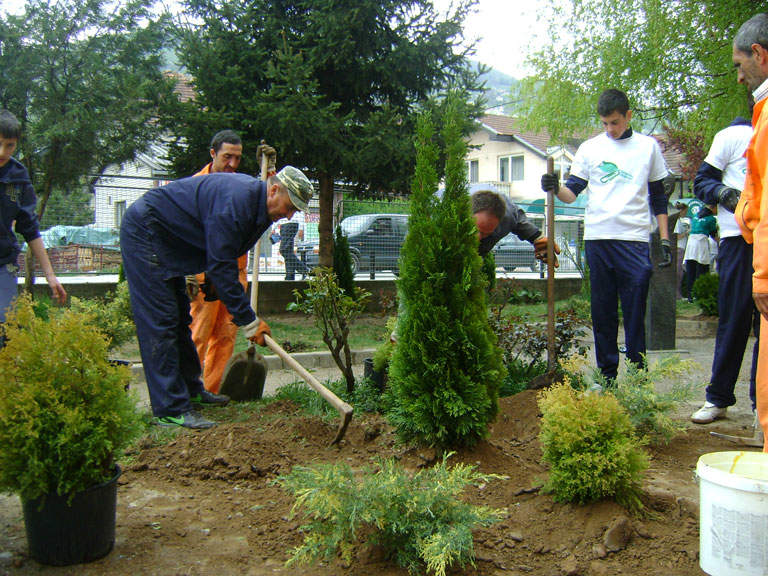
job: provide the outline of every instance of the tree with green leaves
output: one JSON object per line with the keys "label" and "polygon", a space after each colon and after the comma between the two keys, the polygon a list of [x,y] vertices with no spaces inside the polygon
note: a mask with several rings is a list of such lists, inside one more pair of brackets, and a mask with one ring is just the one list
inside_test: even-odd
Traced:
{"label": "tree with green leaves", "polygon": [[0,16],[0,107],[7,108],[19,118],[23,132],[18,151],[20,159],[30,172],[38,197],[38,214],[42,216],[52,193],[87,188],[108,165],[129,160],[161,134],[164,107],[173,97],[173,81],[166,79],[160,68],[160,53],[166,37],[166,21],[151,14],[151,0],[133,0],[116,4],[101,0],[28,0],[24,14]]}
{"label": "tree with green leaves", "polygon": [[429,0],[185,0],[185,14],[194,20],[180,28],[179,58],[194,79],[197,99],[187,105],[189,130],[180,134],[186,144],[174,148],[174,167],[189,171],[194,164],[190,155],[206,148],[203,139],[218,128],[229,127],[239,131],[247,154],[263,138],[277,148],[280,162],[303,167],[318,182],[320,210],[320,264],[332,266],[334,183],[342,181],[363,188],[405,192],[413,170],[413,132],[415,116],[430,95],[451,84],[469,91],[478,88],[478,70],[470,68],[467,57],[473,53],[473,46],[457,49],[463,44],[462,23],[476,0],[459,0],[444,18]]}
{"label": "tree with green leaves", "polygon": [[[604,89],[614,87],[627,92],[633,104],[635,127],[647,132],[667,126],[695,134],[696,146],[706,149],[714,133],[728,124],[735,114],[748,115],[745,87],[737,85],[731,58],[733,37],[739,25],[757,12],[765,10],[765,3],[757,0],[650,0],[638,3],[632,0],[550,0],[540,15],[541,21],[549,22],[548,36],[541,48],[528,58],[535,74],[523,81],[522,94],[524,104],[516,111],[532,129],[547,128],[554,137],[565,139],[595,128],[594,112],[598,96]],[[678,133],[676,137],[683,146],[689,140]]]}
{"label": "tree with green leaves", "polygon": [[401,277],[398,282],[403,305],[399,319],[398,336],[389,371],[391,406],[389,416],[402,439],[446,448],[473,444],[488,434],[488,426],[498,411],[498,386],[504,375],[500,352],[489,324],[485,289],[487,281],[482,271],[482,261],[478,253],[478,239],[468,193],[465,164],[466,144],[462,137],[464,112],[456,99],[450,98],[446,104],[446,113],[442,134],[445,147],[445,190],[442,199],[437,199],[439,153],[434,141],[434,130],[430,115],[423,116],[418,129],[416,172],[413,183],[409,229],[401,255]]}

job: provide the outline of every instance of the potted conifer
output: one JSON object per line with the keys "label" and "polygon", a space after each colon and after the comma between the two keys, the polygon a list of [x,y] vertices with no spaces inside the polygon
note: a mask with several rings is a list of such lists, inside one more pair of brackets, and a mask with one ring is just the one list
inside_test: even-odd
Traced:
{"label": "potted conifer", "polygon": [[22,502],[30,556],[43,564],[66,565],[90,561],[104,556],[112,549],[115,537],[116,488],[120,470],[116,461],[121,452],[143,429],[135,398],[124,391],[131,375],[128,367],[115,365],[108,360],[108,341],[87,313],[66,309],[50,309],[46,318],[36,316],[30,299],[22,295],[10,312],[4,327],[7,343],[0,354],[0,491],[19,494]]}

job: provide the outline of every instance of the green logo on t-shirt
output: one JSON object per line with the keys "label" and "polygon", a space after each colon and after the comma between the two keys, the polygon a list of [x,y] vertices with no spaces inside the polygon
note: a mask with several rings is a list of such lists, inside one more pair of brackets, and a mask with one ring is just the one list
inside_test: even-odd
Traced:
{"label": "green logo on t-shirt", "polygon": [[600,179],[600,183],[605,183],[618,177],[628,180],[632,180],[632,175],[618,168],[618,166],[612,162],[604,161],[597,167],[605,174]]}

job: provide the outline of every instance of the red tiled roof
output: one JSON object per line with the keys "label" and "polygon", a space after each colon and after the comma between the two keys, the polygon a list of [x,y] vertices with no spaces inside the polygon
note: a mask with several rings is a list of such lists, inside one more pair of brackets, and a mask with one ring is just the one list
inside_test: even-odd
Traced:
{"label": "red tiled roof", "polygon": [[680,175],[683,171],[683,166],[686,161],[686,157],[684,153],[678,149],[673,147],[667,140],[665,134],[656,134],[652,136],[656,139],[660,146],[669,171],[675,175]]}
{"label": "red tiled roof", "polygon": [[167,71],[165,72],[166,76],[176,80],[176,84],[174,91],[182,102],[186,102],[195,98],[195,92],[192,83],[192,77],[176,72]]}

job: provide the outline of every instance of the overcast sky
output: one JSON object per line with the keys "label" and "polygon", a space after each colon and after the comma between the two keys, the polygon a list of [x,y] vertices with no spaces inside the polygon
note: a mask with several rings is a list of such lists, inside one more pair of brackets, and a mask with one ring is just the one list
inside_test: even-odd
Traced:
{"label": "overcast sky", "polygon": [[[521,79],[526,73],[523,65],[529,42],[535,39],[536,21],[536,9],[545,0],[479,0],[476,12],[470,15],[466,21],[465,34],[467,38],[479,38],[476,59],[500,71]],[[18,14],[23,11],[24,0],[0,0],[0,10]],[[433,0],[437,9],[444,13],[451,4],[451,0]]]}

